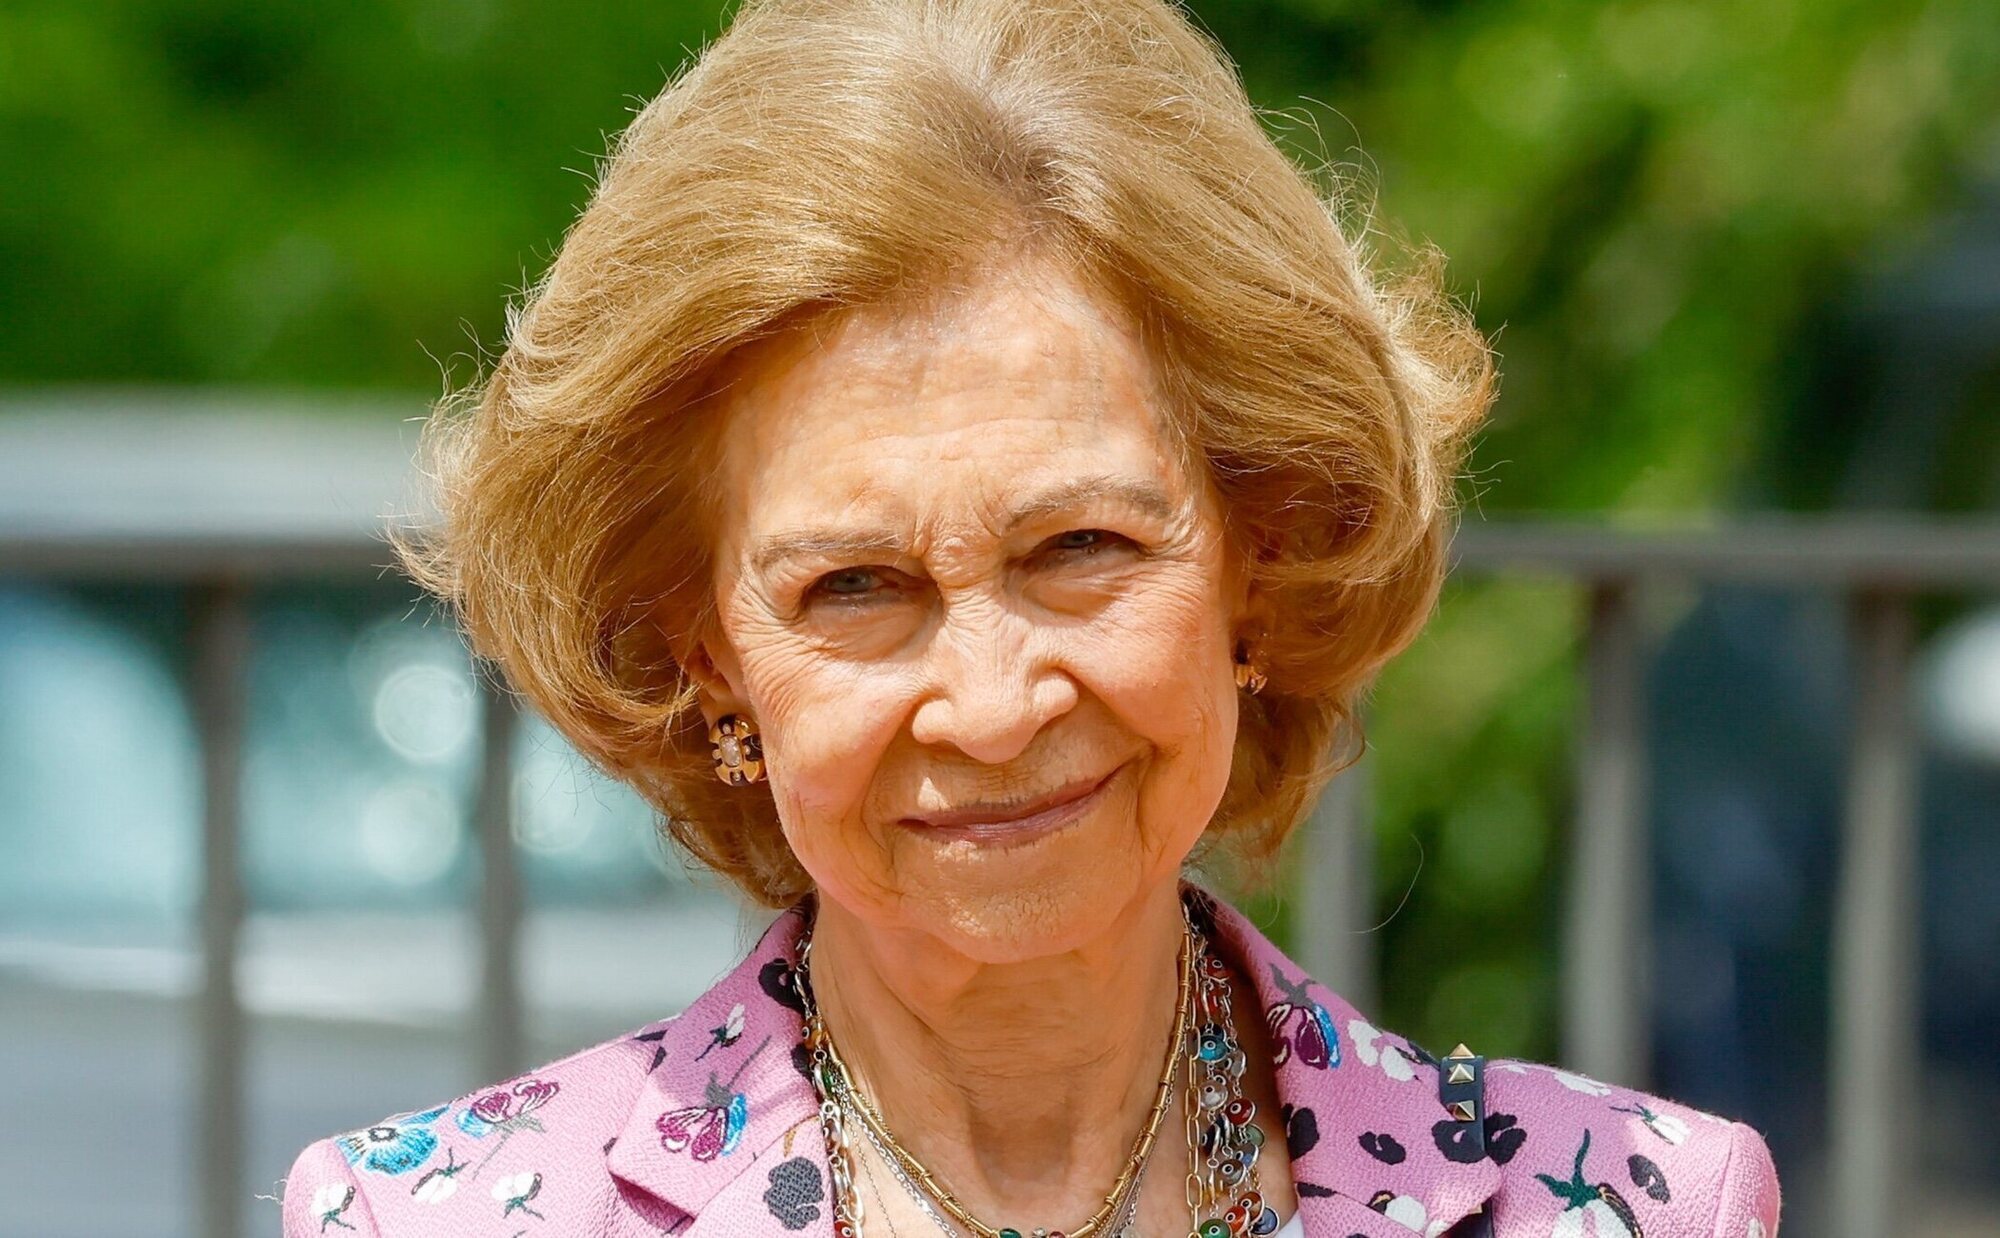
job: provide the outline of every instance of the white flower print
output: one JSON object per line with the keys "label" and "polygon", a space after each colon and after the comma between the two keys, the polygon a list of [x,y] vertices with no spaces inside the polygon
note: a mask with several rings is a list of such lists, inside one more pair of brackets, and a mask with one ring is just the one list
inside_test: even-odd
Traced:
{"label": "white flower print", "polygon": [[1383,1033],[1365,1020],[1356,1019],[1349,1022],[1349,1035],[1356,1052],[1365,1065],[1379,1068],[1391,1079],[1400,1082],[1409,1081],[1415,1077],[1414,1065],[1408,1055],[1396,1045],[1386,1043],[1378,1048],[1376,1043]]}
{"label": "white flower print", "polygon": [[320,1221],[320,1230],[323,1234],[329,1224],[349,1229],[356,1228],[341,1218],[354,1201],[356,1190],[352,1185],[344,1183],[328,1183],[318,1187],[312,1196],[311,1213]]}
{"label": "white flower print", "polygon": [[1368,1201],[1368,1206],[1414,1234],[1424,1234],[1424,1223],[1431,1216],[1424,1209],[1424,1201],[1414,1196],[1400,1196],[1385,1191]]}
{"label": "white flower print", "polygon": [[1593,1200],[1583,1205],[1567,1209],[1559,1215],[1551,1231],[1550,1238],[1632,1238],[1633,1232],[1617,1214],[1609,1204],[1602,1200]]}
{"label": "white flower print", "polygon": [[455,1194],[459,1185],[457,1178],[468,1166],[456,1161],[455,1150],[447,1148],[448,1163],[444,1166],[435,1167],[423,1175],[412,1189],[412,1195],[419,1202],[432,1205],[441,1203]]}
{"label": "white flower print", "polygon": [[543,1183],[542,1175],[537,1172],[526,1172],[504,1177],[495,1183],[492,1189],[492,1198],[505,1204],[502,1216],[507,1216],[519,1211],[540,1219],[545,1219],[528,1204],[538,1195]]}
{"label": "white flower print", "polygon": [[1558,1081],[1571,1090],[1591,1096],[1605,1096],[1612,1090],[1609,1086],[1594,1079],[1559,1069],[1551,1068],[1550,1072]]}
{"label": "white flower print", "polygon": [[1520,1074],[1537,1071],[1549,1074],[1571,1090],[1591,1096],[1606,1096],[1613,1090],[1610,1086],[1592,1078],[1539,1063],[1502,1062],[1493,1064],[1492,1068]]}
{"label": "white flower print", "polygon": [[1612,1110],[1637,1115],[1653,1133],[1669,1144],[1677,1146],[1684,1142],[1689,1132],[1688,1124],[1677,1116],[1656,1112],[1644,1103],[1638,1103],[1631,1107],[1616,1105],[1611,1106]]}

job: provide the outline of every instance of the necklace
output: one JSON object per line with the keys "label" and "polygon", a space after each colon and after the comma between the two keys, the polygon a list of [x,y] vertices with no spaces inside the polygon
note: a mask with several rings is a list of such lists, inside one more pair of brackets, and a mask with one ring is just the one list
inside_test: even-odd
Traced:
{"label": "necklace", "polygon": [[1153,1107],[1119,1177],[1097,1212],[1072,1231],[992,1227],[974,1218],[916,1157],[901,1147],[868,1097],[854,1082],[822,1020],[810,984],[811,925],[802,933],[792,981],[805,1009],[803,1035],[809,1054],[811,1079],[820,1099],[820,1120],[828,1154],[836,1238],[861,1238],[864,1207],[853,1182],[852,1131],[857,1125],[943,1234],[953,1233],[932,1200],[976,1238],[1086,1238],[1127,1234],[1136,1215],[1139,1183],[1184,1060],[1189,1158],[1186,1198],[1190,1209],[1190,1238],[1247,1238],[1274,1233],[1278,1218],[1257,1193],[1256,1160],[1265,1136],[1253,1120],[1256,1106],[1242,1095],[1241,1081],[1248,1064],[1233,1031],[1226,964],[1207,950],[1206,937],[1194,926],[1192,891],[1183,902],[1184,931],[1174,1032]]}
{"label": "necklace", "polygon": [[[989,1226],[975,1218],[918,1158],[901,1147],[868,1096],[856,1084],[826,1029],[810,987],[811,929],[802,938],[796,983],[806,1008],[804,1035],[812,1061],[814,1083],[820,1089],[822,1121],[829,1137],[829,1158],[849,1158],[848,1112],[853,1111],[867,1135],[905,1175],[920,1184],[924,1192],[976,1238],[1025,1238],[1019,1229]],[[1037,1228],[1027,1231],[1034,1238],[1090,1238],[1098,1233],[1117,1210],[1153,1144],[1171,1099],[1181,1048],[1186,1041],[1199,937],[1184,923],[1174,1030],[1167,1049],[1154,1101],[1140,1135],[1111,1191],[1093,1215],[1070,1232]],[[836,1178],[852,1179],[852,1163],[835,1170]],[[839,1207],[836,1203],[836,1238],[851,1238],[841,1230]],[[854,1216],[852,1238],[858,1238],[859,1215]]]}
{"label": "necklace", "polygon": [[[960,1233],[937,1210],[930,1199],[895,1159],[872,1127],[863,1124],[862,1129],[869,1142],[894,1177],[919,1209],[945,1238],[961,1238]],[[1111,1238],[1138,1238],[1133,1226],[1136,1220],[1138,1202],[1142,1195],[1146,1171],[1151,1162],[1150,1151],[1134,1176],[1107,1231]],[[873,1167],[869,1165],[867,1172],[871,1183],[875,1182]],[[897,1238],[893,1221],[889,1221],[891,1238]]]}

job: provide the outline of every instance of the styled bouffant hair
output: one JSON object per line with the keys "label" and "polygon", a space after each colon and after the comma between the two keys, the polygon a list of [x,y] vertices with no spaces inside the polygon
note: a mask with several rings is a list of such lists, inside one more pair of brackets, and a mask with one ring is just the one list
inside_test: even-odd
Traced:
{"label": "styled bouffant hair", "polygon": [[449,604],[473,647],[586,756],[645,795],[684,848],[769,906],[795,901],[811,883],[786,845],[766,786],[726,787],[714,777],[705,725],[676,657],[713,616],[705,515],[715,430],[701,415],[733,350],[826,313],[923,295],[1027,240],[1130,312],[1159,367],[1166,417],[1190,458],[1208,468],[1243,560],[1270,601],[1267,689],[1244,700],[1230,784],[1208,834],[1248,858],[1267,857],[1305,814],[1326,780],[1360,755],[1359,699],[1430,617],[1445,575],[1458,469],[1494,391],[1492,354],[1466,314],[1440,290],[1439,255],[1427,248],[1391,279],[1343,231],[1348,204],[1316,184],[1269,139],[1224,52],[1168,0],[748,0],[728,29],[641,111],[619,138],[551,267],[509,314],[505,351],[482,382],[443,401],[425,426],[422,455],[441,521],[390,531],[406,571]]}

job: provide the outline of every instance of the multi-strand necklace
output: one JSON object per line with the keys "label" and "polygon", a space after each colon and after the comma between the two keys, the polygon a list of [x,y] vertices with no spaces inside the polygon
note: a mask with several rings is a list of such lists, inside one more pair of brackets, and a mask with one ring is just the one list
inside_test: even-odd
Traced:
{"label": "multi-strand necklace", "polygon": [[1212,952],[1184,902],[1184,928],[1174,1029],[1153,1105],[1116,1181],[1092,1216],[1072,1228],[994,1226],[975,1218],[929,1168],[898,1142],[877,1107],[854,1080],[824,1024],[810,984],[811,926],[802,935],[793,976],[804,1010],[804,1035],[833,1185],[833,1226],[836,1238],[862,1238],[863,1204],[854,1180],[853,1139],[858,1131],[940,1232],[958,1238],[951,1221],[975,1238],[1130,1238],[1143,1176],[1178,1075],[1185,1079],[1186,1137],[1189,1156],[1186,1197],[1190,1212],[1190,1238],[1250,1238],[1275,1233],[1279,1219],[1257,1191],[1257,1159],[1265,1136],[1254,1120],[1255,1106],[1242,1092],[1248,1060],[1234,1033],[1227,966]]}

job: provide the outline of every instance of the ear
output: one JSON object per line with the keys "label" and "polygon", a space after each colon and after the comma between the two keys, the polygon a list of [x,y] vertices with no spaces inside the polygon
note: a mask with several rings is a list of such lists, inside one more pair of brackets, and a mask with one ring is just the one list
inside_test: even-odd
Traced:
{"label": "ear", "polygon": [[741,668],[733,649],[712,623],[705,623],[698,631],[675,643],[674,654],[681,668],[696,688],[699,707],[707,724],[712,726],[723,716],[734,713],[741,714],[749,712],[740,687],[742,680]]}
{"label": "ear", "polygon": [[1235,640],[1245,639],[1256,641],[1270,631],[1275,610],[1269,595],[1260,584],[1254,564],[1248,561],[1248,556],[1253,556],[1261,563],[1276,555],[1276,548],[1261,540],[1250,545],[1245,553],[1232,556],[1229,577],[1230,625],[1233,649]]}

